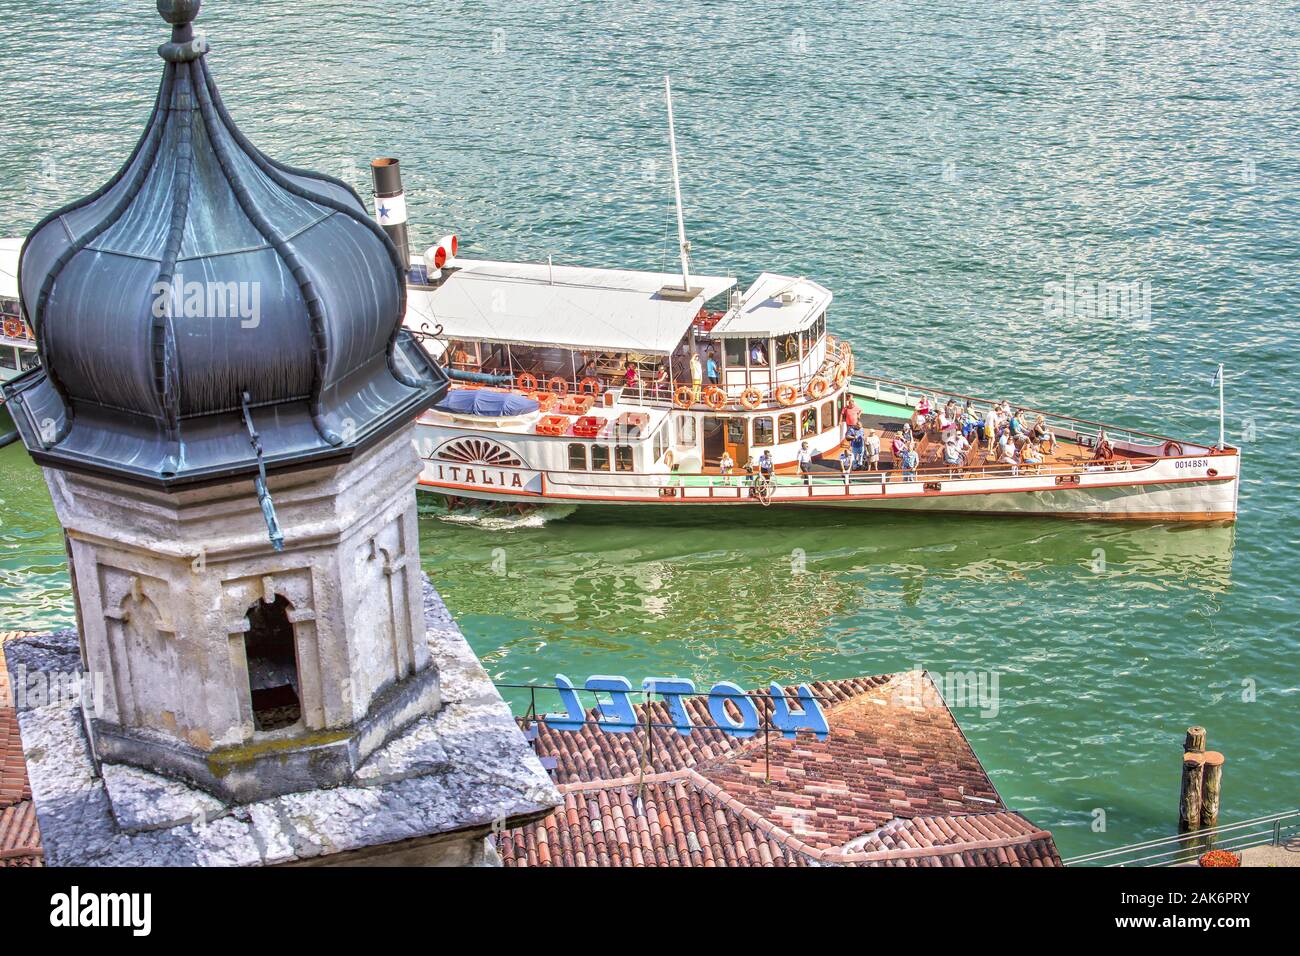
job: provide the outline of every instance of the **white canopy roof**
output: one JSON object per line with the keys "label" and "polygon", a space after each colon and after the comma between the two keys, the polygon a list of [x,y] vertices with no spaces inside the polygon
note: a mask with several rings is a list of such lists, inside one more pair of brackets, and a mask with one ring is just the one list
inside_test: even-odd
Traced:
{"label": "white canopy roof", "polygon": [[458,269],[436,289],[409,288],[406,326],[416,329],[441,325],[448,338],[514,343],[578,349],[668,354],[678,345],[703,303],[735,286],[735,278],[692,275],[692,284],[702,291],[688,302],[659,296],[662,287],[682,284],[679,274],[540,264],[457,259]]}
{"label": "white canopy roof", "polygon": [[17,280],[19,253],[24,240],[20,238],[0,238],[0,297],[18,299],[20,294]]}
{"label": "white canopy roof", "polygon": [[812,281],[765,272],[756,279],[742,297],[739,310],[730,310],[712,331],[714,335],[735,337],[776,335],[799,331],[811,325],[828,307],[832,299],[830,291]]}

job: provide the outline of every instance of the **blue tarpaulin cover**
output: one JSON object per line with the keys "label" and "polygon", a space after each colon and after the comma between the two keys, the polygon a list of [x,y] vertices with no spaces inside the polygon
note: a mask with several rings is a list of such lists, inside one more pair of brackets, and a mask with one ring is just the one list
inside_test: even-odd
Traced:
{"label": "blue tarpaulin cover", "polygon": [[459,414],[465,414],[481,416],[516,416],[535,411],[540,407],[537,401],[516,394],[476,389],[452,389],[436,407],[441,410]]}

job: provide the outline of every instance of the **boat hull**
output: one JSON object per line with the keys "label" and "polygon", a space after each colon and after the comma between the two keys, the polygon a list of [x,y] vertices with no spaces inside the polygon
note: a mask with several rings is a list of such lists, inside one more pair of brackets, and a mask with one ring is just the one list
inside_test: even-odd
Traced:
{"label": "boat hull", "polygon": [[[771,490],[768,506],[783,508],[842,508],[947,514],[1019,515],[1113,520],[1230,522],[1236,519],[1240,456],[1231,451],[1207,456],[1163,459],[1128,470],[1094,470],[1072,475],[966,476],[905,482],[897,476],[856,476],[847,486],[839,477],[815,477],[808,484],[796,477],[782,476]],[[611,475],[541,472],[495,467],[456,466],[427,461],[420,489],[459,498],[516,503],[659,507],[737,506],[764,507],[740,477],[729,484],[717,476]]]}

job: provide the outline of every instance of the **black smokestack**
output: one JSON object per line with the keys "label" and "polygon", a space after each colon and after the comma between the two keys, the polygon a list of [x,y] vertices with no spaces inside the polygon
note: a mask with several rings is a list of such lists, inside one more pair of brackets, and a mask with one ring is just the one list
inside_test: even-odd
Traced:
{"label": "black smokestack", "polygon": [[375,203],[375,217],[397,247],[408,270],[410,266],[410,259],[406,204],[402,184],[399,161],[394,158],[382,158],[371,161]]}

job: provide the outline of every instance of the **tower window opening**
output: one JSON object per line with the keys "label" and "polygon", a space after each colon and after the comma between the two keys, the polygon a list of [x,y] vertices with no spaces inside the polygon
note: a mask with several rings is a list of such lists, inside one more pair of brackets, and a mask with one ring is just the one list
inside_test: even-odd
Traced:
{"label": "tower window opening", "polygon": [[272,603],[257,601],[247,612],[249,628],[244,636],[255,729],[260,732],[275,730],[294,725],[301,717],[300,687],[293,626],[288,617],[289,602],[279,594]]}

